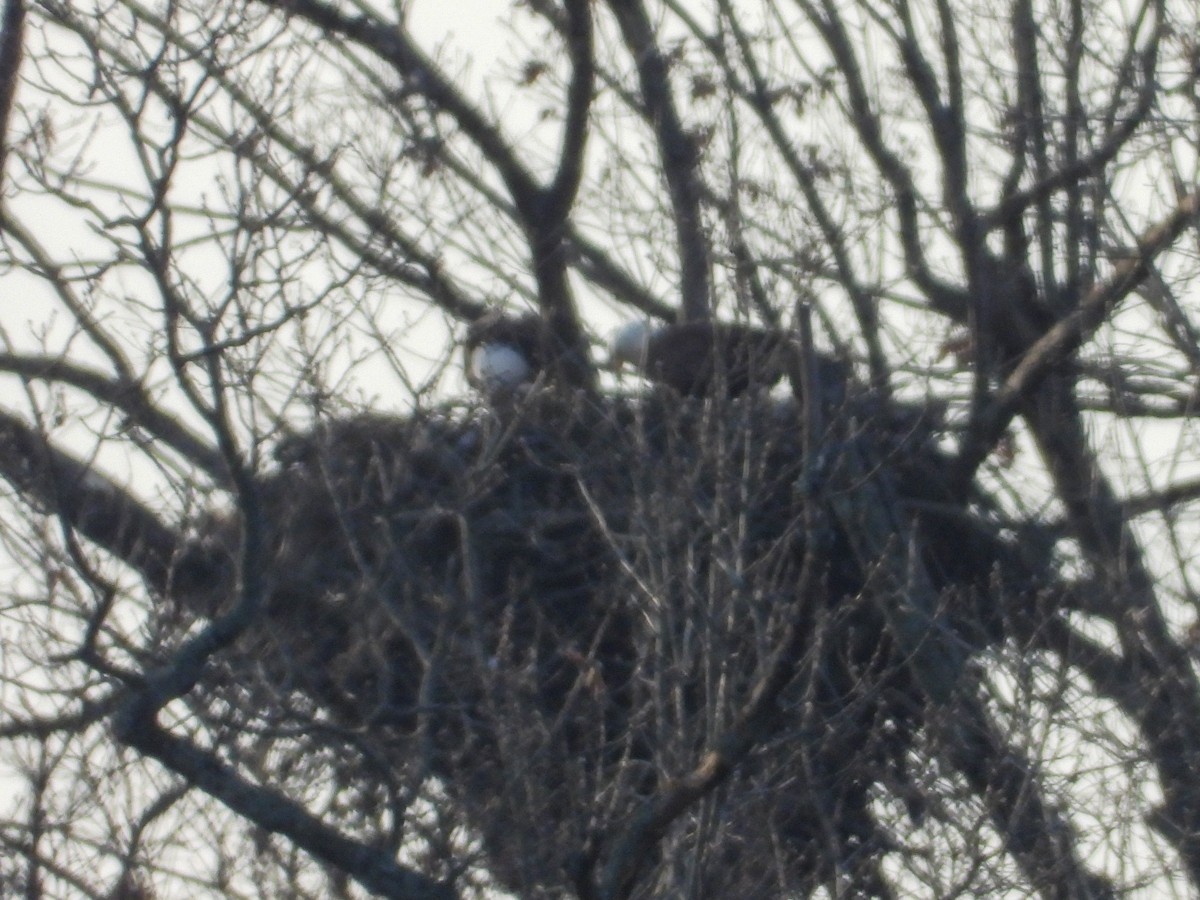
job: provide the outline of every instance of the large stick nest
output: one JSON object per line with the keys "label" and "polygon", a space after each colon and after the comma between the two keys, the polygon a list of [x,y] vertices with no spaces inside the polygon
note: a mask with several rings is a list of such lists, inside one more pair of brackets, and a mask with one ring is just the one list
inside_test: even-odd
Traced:
{"label": "large stick nest", "polygon": [[[559,847],[586,846],[590,833],[682,770],[729,725],[777,655],[788,626],[806,629],[791,662],[796,676],[779,702],[785,723],[737,778],[756,787],[727,807],[728,847],[783,837],[803,877],[820,876],[821,821],[835,821],[835,838],[852,849],[880,839],[867,813],[869,791],[883,789],[918,807],[904,771],[927,705],[910,648],[896,638],[890,607],[914,602],[915,583],[897,583],[889,554],[933,588],[946,640],[976,650],[1003,638],[1012,597],[1028,596],[1047,575],[1044,559],[1000,535],[984,502],[953,497],[934,425],[918,410],[885,409],[865,395],[824,411],[817,460],[805,456],[803,412],[794,402],[764,398],[682,401],[663,393],[585,403],[557,392],[535,392],[506,410],[454,409],[402,419],[367,415],[325,422],[277,447],[278,468],[259,484],[270,537],[266,615],[216,680],[212,696],[235,690],[266,718],[279,709],[364,737],[398,780],[435,777],[488,849],[489,866],[508,885],[526,890],[560,866]],[[214,514],[175,562],[173,597],[190,614],[217,615],[234,597],[239,522]],[[724,889],[754,889],[755,874],[730,866]]]}

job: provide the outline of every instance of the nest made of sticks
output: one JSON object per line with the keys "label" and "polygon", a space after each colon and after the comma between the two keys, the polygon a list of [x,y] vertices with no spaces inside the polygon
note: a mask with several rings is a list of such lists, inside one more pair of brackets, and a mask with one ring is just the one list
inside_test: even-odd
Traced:
{"label": "nest made of sticks", "polygon": [[[767,397],[680,400],[663,392],[586,403],[547,389],[508,409],[450,408],[406,418],[361,415],[324,422],[279,444],[276,467],[259,484],[269,532],[269,592],[261,627],[246,635],[228,664],[224,684],[259,693],[259,710],[284,702],[324,721],[368,731],[399,760],[411,760],[416,746],[426,770],[453,785],[487,842],[515,841],[515,825],[489,836],[489,823],[504,822],[505,763],[517,760],[546,784],[545,808],[562,812],[610,777],[636,798],[673,766],[686,766],[772,663],[782,633],[801,619],[812,636],[798,651],[812,675],[787,701],[817,712],[829,777],[863,809],[869,786],[901,768],[919,722],[920,694],[887,606],[904,593],[877,557],[898,553],[926,572],[953,642],[980,648],[1005,637],[996,594],[1033,593],[1046,564],[997,530],[979,496],[969,505],[951,494],[934,417],[857,394],[827,411],[817,459],[806,458],[799,405]],[[237,518],[213,515],[176,560],[174,597],[194,613],[217,614],[233,596]],[[810,549],[820,558],[817,580],[803,574]],[[669,721],[670,748],[657,738]]]}

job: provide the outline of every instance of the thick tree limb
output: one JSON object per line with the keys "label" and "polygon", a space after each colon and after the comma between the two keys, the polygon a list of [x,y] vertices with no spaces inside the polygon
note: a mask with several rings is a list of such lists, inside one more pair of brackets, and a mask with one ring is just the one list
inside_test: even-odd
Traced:
{"label": "thick tree limb", "polygon": [[962,78],[954,20],[942,2],[938,4],[946,76],[945,101],[933,67],[921,50],[919,33],[908,2],[897,4],[904,30],[902,35],[890,29],[910,81],[925,110],[931,135],[938,150],[942,167],[943,201],[954,222],[961,251],[969,258],[979,251],[975,212],[968,193],[969,174],[962,92]]}
{"label": "thick tree limb", "polygon": [[1122,502],[1126,516],[1135,517],[1156,512],[1163,512],[1181,504],[1190,503],[1200,500],[1200,478],[1180,481],[1160,490],[1129,496]]}
{"label": "thick tree limb", "polygon": [[1200,191],[1184,198],[1167,218],[1147,231],[1139,241],[1135,253],[1117,264],[1109,277],[1092,288],[1075,309],[1055,324],[1027,350],[988,404],[972,422],[956,462],[957,483],[966,483],[1023,406],[1052,371],[1071,356],[1107,319],[1118,304],[1151,274],[1154,260],[1172,245],[1185,229],[1195,224],[1200,213]]}
{"label": "thick tree limb", "polygon": [[1068,514],[1069,524],[1097,575],[1109,592],[1110,620],[1117,629],[1123,656],[1138,687],[1139,718],[1143,739],[1154,749],[1153,760],[1160,777],[1165,798],[1165,817],[1174,823],[1171,836],[1193,879],[1200,880],[1200,790],[1194,774],[1200,770],[1200,686],[1186,650],[1174,640],[1158,605],[1154,581],[1122,508],[1088,444],[1086,430],[1072,396],[1070,383],[1059,375],[1046,379],[1041,390],[1025,400],[1022,410]]}
{"label": "thick tree limb", "polygon": [[595,70],[593,26],[589,0],[567,0],[564,34],[572,67],[558,168],[552,183],[531,203],[514,193],[514,199],[531,246],[533,270],[538,286],[539,305],[549,326],[548,358],[553,360],[558,376],[566,383],[592,392],[596,390],[595,374],[587,350],[588,346],[573,298],[568,277],[571,248],[567,238],[570,213],[583,176],[584,153],[589,129],[589,113],[594,90]]}
{"label": "thick tree limb", "polygon": [[2,29],[0,33],[0,191],[3,187],[10,142],[11,118],[23,51],[24,38],[25,6],[23,0],[4,0]]}
{"label": "thick tree limb", "polygon": [[145,430],[149,438],[162,441],[181,455],[191,464],[201,469],[219,484],[228,484],[228,474],[224,459],[218,451],[174,417],[164,412],[153,404],[141,384],[125,382],[61,358],[36,356],[0,352],[0,371],[7,371],[25,378],[67,385],[82,390],[97,400],[123,412],[128,418],[129,424]]}
{"label": "thick tree limb", "polygon": [[30,504],[44,512],[60,515],[66,524],[140,573],[152,589],[163,593],[167,588],[172,557],[180,545],[180,536],[124,490],[83,462],[53,446],[43,435],[10,414],[0,412],[0,472]]}
{"label": "thick tree limb", "polygon": [[672,205],[680,261],[682,298],[681,321],[706,321],[712,318],[710,291],[710,264],[708,238],[702,219],[699,161],[695,142],[683,127],[671,90],[668,65],[657,44],[650,19],[642,0],[609,0],[627,46],[635,62],[647,119],[655,130],[662,167]]}
{"label": "thick tree limb", "polygon": [[0,724],[0,740],[8,740],[20,737],[30,737],[40,740],[44,740],[56,734],[75,734],[107,717],[115,707],[116,699],[110,695],[96,701],[82,701],[74,712],[65,712],[50,716],[31,718],[17,718],[9,714],[4,722]]}
{"label": "thick tree limb", "polygon": [[280,834],[316,858],[345,872],[374,894],[398,900],[452,900],[458,895],[453,887],[398,864],[392,854],[350,839],[323,823],[297,803],[270,789],[249,782],[211,753],[162,729],[151,719],[136,717],[118,721],[118,739],[157,761],[249,821],[269,832]]}
{"label": "thick tree limb", "polygon": [[582,179],[586,143],[589,130],[589,114],[594,92],[595,68],[592,18],[588,0],[565,0],[566,18],[564,32],[568,46],[568,55],[572,64],[572,74],[567,97],[567,105],[557,173],[546,191],[546,214],[552,226],[561,231],[576,197]]}
{"label": "thick tree limb", "polygon": [[942,602],[922,563],[915,530],[899,516],[899,503],[882,467],[854,447],[843,452],[844,483],[858,486],[855,491],[833,493],[833,506],[864,570],[875,569],[884,589],[881,604],[896,646],[930,705],[950,716],[954,724],[941,734],[947,758],[965,774],[979,795],[988,798],[992,815],[1008,849],[1036,887],[1045,887],[1049,896],[1068,898],[1099,898],[1113,895],[1110,884],[1087,873],[1078,859],[1067,822],[1058,822],[1028,781],[1034,768],[994,734],[985,714],[961,688],[969,648],[962,637],[950,629],[941,610]]}
{"label": "thick tree limb", "polygon": [[1034,763],[1011,747],[988,720],[986,713],[973,699],[961,696],[955,704],[944,729],[938,729],[947,758],[964,776],[977,796],[984,799],[997,832],[1039,896],[1059,900],[1102,900],[1116,896],[1113,886],[1105,878],[1087,872],[1080,859],[1074,833],[1069,821],[1044,799]]}
{"label": "thick tree limb", "polygon": [[1050,619],[1033,634],[1036,644],[1051,650],[1084,674],[1100,694],[1109,698],[1136,723],[1149,750],[1149,757],[1163,781],[1164,805],[1150,821],[1178,850],[1193,879],[1200,873],[1200,843],[1195,828],[1198,799],[1194,776],[1197,753],[1182,718],[1188,716],[1188,709],[1177,706],[1174,695],[1176,684],[1160,682],[1160,670],[1143,668],[1144,657],[1112,653],[1071,628],[1064,622]]}
{"label": "thick tree limb", "polygon": [[[1049,166],[1041,72],[1037,40],[1038,33],[1032,0],[1015,0],[1012,11],[1012,50],[1016,64],[1016,113],[1012,126],[1011,148],[1012,160],[1004,179],[1001,196],[1006,200],[1016,194],[1028,169],[1028,156],[1032,153],[1035,177],[1040,180],[1045,179]],[[1037,211],[1036,228],[1042,262],[1043,285],[1055,285],[1053,232],[1050,201],[1048,195],[1036,201]]]}

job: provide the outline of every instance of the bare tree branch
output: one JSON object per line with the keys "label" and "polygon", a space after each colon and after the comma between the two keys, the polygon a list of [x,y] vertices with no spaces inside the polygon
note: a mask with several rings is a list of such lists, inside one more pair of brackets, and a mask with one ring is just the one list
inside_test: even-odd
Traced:
{"label": "bare tree branch", "polygon": [[281,834],[315,857],[344,871],[373,893],[397,900],[452,900],[458,895],[452,886],[440,883],[397,863],[391,855],[350,839],[324,824],[297,804],[271,790],[247,781],[213,755],[165,731],[152,720],[136,716],[121,717],[116,724],[118,739],[146,754],[268,832]]}
{"label": "bare tree branch", "polygon": [[171,558],[180,545],[179,535],[163,524],[151,511],[128,495],[123,489],[84,463],[53,446],[46,438],[11,414],[0,413],[0,473],[43,512],[60,515],[68,525],[139,572],[153,590],[165,591],[168,583]]}
{"label": "bare tree branch", "polygon": [[2,25],[0,25],[0,188],[3,188],[11,131],[11,117],[19,76],[24,40],[25,6],[23,0],[5,0]]}
{"label": "bare tree branch", "polygon": [[148,438],[161,440],[220,484],[228,484],[225,461],[214,447],[178,420],[154,405],[141,385],[108,377],[103,373],[73,364],[64,359],[8,353],[0,353],[0,369],[28,379],[68,385],[80,389],[96,399],[121,410],[128,418],[128,425],[146,430]]}
{"label": "bare tree branch", "polygon": [[[1069,161],[1056,172],[1040,174],[1038,183],[1007,197],[997,206],[983,215],[982,227],[987,230],[1002,226],[1018,217],[1030,206],[1039,204],[1058,191],[1100,172],[1135,134],[1151,110],[1156,94],[1156,70],[1162,31],[1165,26],[1163,5],[1159,0],[1149,0],[1142,8],[1142,14],[1153,10],[1154,20],[1153,30],[1144,47],[1137,53],[1139,83],[1133,107],[1098,147],[1084,157]],[[1022,41],[1027,36],[1025,31],[1020,31]]]}
{"label": "bare tree branch", "polygon": [[712,317],[712,300],[710,296],[710,259],[702,216],[698,151],[694,140],[685,130],[672,95],[668,63],[657,44],[648,14],[642,0],[610,0],[609,4],[614,13],[638,73],[645,116],[654,128],[662,164],[662,173],[667,182],[673,209],[681,273],[681,321],[706,321]]}
{"label": "bare tree branch", "polygon": [[1046,377],[1073,354],[1109,316],[1114,308],[1150,275],[1156,258],[1173,245],[1183,231],[1192,226],[1200,213],[1200,192],[1187,196],[1168,217],[1145,233],[1131,256],[1117,263],[1112,274],[1102,282],[1095,285],[1080,302],[1077,309],[1061,319],[1031,346],[972,425],[971,431],[965,436],[957,465],[960,483],[968,480],[1015,416]]}

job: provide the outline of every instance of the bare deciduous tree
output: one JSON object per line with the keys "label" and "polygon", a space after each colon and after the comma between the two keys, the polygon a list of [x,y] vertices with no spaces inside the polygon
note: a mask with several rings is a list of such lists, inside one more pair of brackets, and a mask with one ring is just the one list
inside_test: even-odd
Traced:
{"label": "bare deciduous tree", "polygon": [[[987,2],[531,0],[492,8],[473,60],[435,34],[422,3],[8,0],[0,43],[2,329],[5,602],[0,615],[0,769],[10,793],[0,834],[0,890],[27,896],[580,896],[1049,896],[1187,895],[1200,885],[1200,698],[1195,541],[1200,498],[1195,410],[1200,354],[1194,299],[1200,268],[1200,10],[1185,2]],[[595,339],[630,317],[690,328],[725,320],[773,330],[791,390],[730,392],[719,365],[694,359],[710,385],[696,397],[604,372]],[[473,322],[473,349],[498,310],[530,329],[525,383],[472,393],[453,345]]]}

